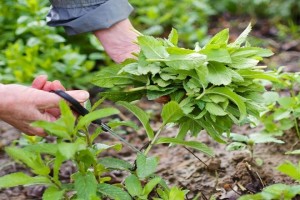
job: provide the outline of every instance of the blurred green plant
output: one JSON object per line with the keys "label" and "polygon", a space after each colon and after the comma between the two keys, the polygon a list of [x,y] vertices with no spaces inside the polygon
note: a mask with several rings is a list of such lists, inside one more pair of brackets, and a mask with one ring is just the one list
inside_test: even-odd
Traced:
{"label": "blurred green plant", "polygon": [[280,73],[280,68],[277,76],[279,81],[273,84],[272,91],[267,92],[263,95],[265,104],[267,104],[267,108],[263,113],[262,111],[261,121],[265,128],[263,132],[278,136],[283,135],[284,131],[294,128],[296,132],[299,140],[300,138],[299,122],[300,112],[300,95],[299,91],[300,81],[300,72],[290,73],[286,72]]}
{"label": "blurred green plant", "polygon": [[177,1],[145,0],[142,1],[138,0],[131,0],[130,3],[136,8],[131,18],[133,22],[137,29],[142,31],[145,35],[165,36],[169,33],[172,28],[173,27],[177,29],[179,34],[182,36],[181,45],[182,46],[193,48],[196,41],[202,44],[208,39],[207,32],[208,30],[209,16],[216,14],[213,8],[214,6],[209,4],[209,0],[187,0]]}
{"label": "blurred green plant", "polygon": [[84,36],[93,45],[89,45],[97,48],[97,52],[89,55],[81,53],[81,46],[86,46],[86,42],[84,45],[79,43],[75,46],[67,43],[61,28],[52,28],[46,25],[45,19],[49,8],[49,2],[44,0],[16,0],[12,1],[5,1],[0,4],[0,30],[1,34],[0,49],[0,83],[30,83],[35,76],[39,74],[48,74],[49,79],[59,79],[68,88],[74,87],[79,88],[86,88],[92,75],[91,70],[94,68],[96,60],[106,61],[103,51],[100,45],[95,43],[95,39],[90,36]]}

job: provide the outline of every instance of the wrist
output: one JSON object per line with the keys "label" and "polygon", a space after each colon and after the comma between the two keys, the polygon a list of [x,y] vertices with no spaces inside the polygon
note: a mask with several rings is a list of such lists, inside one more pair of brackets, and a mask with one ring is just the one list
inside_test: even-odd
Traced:
{"label": "wrist", "polygon": [[138,53],[140,50],[139,46],[136,44],[137,38],[139,34],[138,33],[131,24],[129,20],[125,18],[125,20],[119,22],[110,27],[111,28],[95,31],[94,34],[99,40],[102,44],[105,50],[108,54],[115,62],[119,63],[127,59],[127,58],[131,58],[135,57],[131,54],[134,53]]}

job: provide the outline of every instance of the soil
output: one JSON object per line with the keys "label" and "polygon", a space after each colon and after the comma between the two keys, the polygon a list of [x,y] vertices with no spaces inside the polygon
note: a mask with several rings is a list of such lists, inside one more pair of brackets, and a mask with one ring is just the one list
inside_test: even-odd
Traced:
{"label": "soil", "polygon": [[[290,130],[281,138],[286,144],[276,144],[272,143],[255,145],[254,150],[254,156],[247,150],[229,152],[225,150],[226,145],[214,142],[205,132],[201,133],[197,139],[202,142],[213,148],[216,156],[212,158],[207,157],[200,152],[192,151],[179,146],[169,147],[165,145],[158,145],[153,148],[149,154],[160,157],[160,162],[157,172],[170,185],[175,185],[188,190],[187,199],[191,199],[198,195],[198,199],[210,199],[211,195],[216,195],[220,199],[236,199],[243,193],[259,192],[264,187],[274,183],[281,183],[294,184],[294,181],[276,170],[277,166],[287,160],[297,164],[300,157],[296,155],[285,155],[284,153],[293,149],[300,149],[300,145],[294,131]],[[282,45],[274,40],[268,43],[275,50],[277,55],[268,60],[268,64],[275,66],[285,65],[284,71],[299,71],[300,56],[300,41],[293,41]],[[22,165],[11,160],[4,152],[4,147],[11,144],[20,137],[20,132],[9,125],[0,121],[0,176],[14,172],[23,171],[30,174],[30,172]],[[21,186],[8,189],[4,189],[0,190],[0,200],[12,200],[41,199],[45,187],[41,186],[37,186],[23,187]],[[148,142],[142,129],[136,132],[128,129],[131,133],[124,135],[125,139],[137,147],[140,148]],[[153,117],[153,127],[159,127],[159,122],[160,104],[151,102],[145,100],[140,102],[139,106],[146,110],[150,110]],[[116,152],[112,150],[106,152],[101,156],[109,156],[118,157],[133,162],[136,156],[131,149],[125,146],[121,152]],[[60,177],[66,181],[70,181],[70,175],[76,171],[75,166],[70,163],[65,163],[61,170]],[[258,131],[247,126],[241,127],[234,127],[233,132],[247,135],[248,134]],[[118,171],[114,171],[109,174],[112,178],[112,182],[119,182],[127,175]],[[99,142],[108,143],[119,142],[108,134],[104,134],[99,136]],[[162,134],[170,136],[176,134],[177,129],[174,127],[170,127]],[[131,114],[118,116],[122,119],[133,119]],[[256,162],[256,159],[260,159],[263,163],[259,166]],[[260,34],[265,30],[256,30],[255,34]],[[218,22],[218,24],[223,23],[229,20],[225,18],[224,22]],[[264,34],[274,34],[272,31]]]}

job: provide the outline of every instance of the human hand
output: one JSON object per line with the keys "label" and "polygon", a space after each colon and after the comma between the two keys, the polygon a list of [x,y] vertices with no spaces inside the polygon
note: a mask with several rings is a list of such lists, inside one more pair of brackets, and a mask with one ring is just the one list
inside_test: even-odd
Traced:
{"label": "human hand", "polygon": [[[32,127],[30,124],[35,121],[41,120],[48,121],[53,121],[57,120],[59,116],[55,113],[49,112],[49,109],[56,108],[57,110],[61,98],[57,95],[53,93],[48,92],[29,87],[13,84],[8,85],[0,85],[0,96],[6,98],[1,98],[0,105],[0,119],[8,123],[17,128],[25,133],[31,135],[35,135],[44,136],[47,134],[40,128]],[[67,93],[74,97],[74,98],[80,102],[85,102],[89,97],[88,92],[81,90],[73,91],[67,91]]]}
{"label": "human hand", "polygon": [[133,31],[135,30],[131,23],[128,19],[119,22],[115,24],[111,27],[107,29],[105,29],[99,30],[94,32],[94,34],[99,40],[102,44],[105,50],[108,54],[115,62],[120,63],[127,59],[128,58],[134,58],[133,54],[131,53],[138,53],[140,50],[139,46],[135,43],[137,39],[138,35],[137,31]]}

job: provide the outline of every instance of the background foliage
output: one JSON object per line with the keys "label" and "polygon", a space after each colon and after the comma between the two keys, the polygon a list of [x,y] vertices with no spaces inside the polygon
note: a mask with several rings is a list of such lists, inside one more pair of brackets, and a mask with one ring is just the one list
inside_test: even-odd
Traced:
{"label": "background foliage", "polygon": [[[43,0],[13,0],[2,2],[0,6],[0,31],[1,35],[0,48],[0,82],[5,83],[30,83],[36,75],[47,73],[50,80],[57,79],[61,80],[66,87],[88,87],[89,77],[92,71],[97,71],[99,67],[109,65],[112,63],[95,38],[88,34],[70,37],[65,34],[62,28],[47,27],[45,19],[46,15],[49,9],[49,1]],[[129,2],[135,7],[135,11],[131,14],[131,19],[136,28],[145,34],[163,37],[168,35],[172,27],[176,28],[181,38],[179,46],[183,46],[187,48],[192,48],[196,41],[202,44],[208,41],[210,35],[208,31],[211,27],[215,26],[215,16],[224,16],[229,15],[233,17],[244,16],[248,17],[249,21],[256,18],[266,18],[281,32],[277,35],[284,39],[288,33],[297,38],[299,29],[299,14],[300,2],[296,0],[281,1],[277,0],[272,1],[268,0],[245,1],[229,0],[222,1],[196,0],[170,1],[146,0],[142,1],[132,0]]]}

